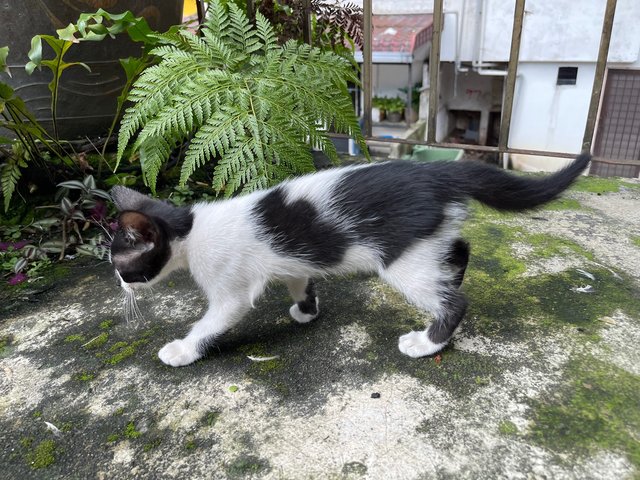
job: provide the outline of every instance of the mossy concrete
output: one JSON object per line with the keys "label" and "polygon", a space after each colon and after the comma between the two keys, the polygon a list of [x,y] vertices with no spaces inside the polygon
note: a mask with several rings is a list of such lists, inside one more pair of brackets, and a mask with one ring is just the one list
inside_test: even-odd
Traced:
{"label": "mossy concrete", "polygon": [[189,324],[205,311],[206,302],[186,275],[177,275],[139,299],[144,318],[128,323],[121,319],[120,293],[108,265],[64,264],[69,273],[44,289],[35,284],[4,294],[0,325],[0,433],[2,478],[538,478],[581,479],[637,478],[640,474],[640,251],[634,239],[640,238],[640,191],[632,181],[586,179],[561,200],[544,209],[519,215],[503,215],[474,204],[464,234],[472,243],[472,257],[463,287],[470,300],[469,312],[450,345],[435,358],[411,359],[397,351],[397,337],[424,326],[431,318],[405,302],[403,297],[374,277],[353,276],[318,280],[322,317],[308,325],[298,325],[286,315],[290,302],[285,287],[273,285],[243,323],[223,337],[208,357],[180,370],[164,366],[156,353],[167,342],[188,332]]}

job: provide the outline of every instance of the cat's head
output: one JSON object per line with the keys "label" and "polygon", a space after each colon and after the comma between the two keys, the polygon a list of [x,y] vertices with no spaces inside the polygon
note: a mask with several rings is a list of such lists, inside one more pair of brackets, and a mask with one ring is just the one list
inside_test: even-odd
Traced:
{"label": "cat's head", "polygon": [[186,237],[191,229],[193,217],[189,208],[175,206],[167,202],[153,199],[126,187],[117,186],[112,189],[111,195],[119,211],[117,228],[112,241],[110,253],[110,261],[114,266],[117,277],[124,289],[143,287],[154,283],[171,272],[171,261],[176,240]]}

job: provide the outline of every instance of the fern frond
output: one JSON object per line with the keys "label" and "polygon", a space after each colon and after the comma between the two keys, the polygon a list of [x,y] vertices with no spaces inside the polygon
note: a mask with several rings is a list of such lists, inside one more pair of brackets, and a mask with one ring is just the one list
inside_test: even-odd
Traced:
{"label": "fern frond", "polygon": [[238,191],[246,192],[271,185],[289,176],[313,170],[311,147],[319,148],[334,160],[338,157],[334,145],[325,133],[328,128],[351,135],[366,150],[347,87],[347,82],[357,83],[357,72],[351,62],[335,54],[292,41],[278,45],[274,30],[264,16],[258,13],[254,28],[243,12],[231,1],[226,8],[220,1],[212,0],[201,38],[186,31],[159,36],[160,44],[152,52],[159,62],[145,71],[135,83],[129,96],[131,103],[124,115],[119,133],[118,160],[122,156],[128,144],[133,141],[133,151],[139,150],[145,181],[153,190],[158,175],[175,145],[189,138],[190,143],[181,167],[180,183],[184,184],[194,172],[208,162],[215,162],[213,188],[228,197]]}
{"label": "fern frond", "polygon": [[140,145],[140,160],[145,184],[149,186],[152,192],[155,193],[157,178],[162,167],[171,153],[174,145],[169,143],[164,137],[154,137],[147,140]]}
{"label": "fern frond", "polygon": [[218,1],[209,2],[209,6],[208,8],[204,26],[205,30],[209,30],[212,35],[219,38],[224,38],[229,27],[229,20],[227,12],[223,4]]}
{"label": "fern frond", "polygon": [[16,157],[10,156],[2,167],[0,179],[4,201],[4,211],[7,212],[9,207],[10,202],[17,185],[22,175],[21,168],[25,168],[26,164],[21,160]]}
{"label": "fern frond", "polygon": [[229,5],[229,27],[227,30],[228,43],[234,50],[242,55],[248,55],[260,49],[261,45],[255,31],[244,12],[234,3],[230,1]]}
{"label": "fern frond", "polygon": [[191,56],[188,61],[180,63],[166,62],[148,68],[135,83],[127,99],[135,104],[126,109],[120,127],[118,138],[118,147],[117,158],[119,162],[123,155],[125,149],[134,135],[147,121],[155,116],[171,101],[173,91],[182,85],[203,67],[194,60]]}
{"label": "fern frond", "polygon": [[261,43],[261,47],[263,55],[267,55],[270,51],[278,49],[277,38],[274,29],[265,17],[258,11],[256,14],[256,34]]}

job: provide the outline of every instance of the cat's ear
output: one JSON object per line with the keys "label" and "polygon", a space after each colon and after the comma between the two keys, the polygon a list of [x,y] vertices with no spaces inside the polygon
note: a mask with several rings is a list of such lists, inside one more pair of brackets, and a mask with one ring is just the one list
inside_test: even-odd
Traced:
{"label": "cat's ear", "polygon": [[140,210],[143,204],[150,200],[148,197],[132,189],[122,186],[117,185],[112,188],[111,195],[115,204],[119,211],[132,210]]}
{"label": "cat's ear", "polygon": [[126,211],[121,213],[118,219],[119,228],[123,235],[133,246],[141,243],[152,244],[156,243],[159,235],[159,231],[157,226],[150,217],[142,213],[134,211]]}

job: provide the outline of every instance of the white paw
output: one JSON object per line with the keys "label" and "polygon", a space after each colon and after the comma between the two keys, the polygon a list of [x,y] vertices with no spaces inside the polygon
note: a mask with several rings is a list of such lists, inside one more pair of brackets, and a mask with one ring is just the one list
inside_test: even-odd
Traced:
{"label": "white paw", "polygon": [[167,344],[158,352],[158,356],[163,363],[175,367],[184,366],[192,363],[203,356],[198,351],[196,347],[189,343],[183,340],[176,340]]}
{"label": "white paw", "polygon": [[426,331],[416,331],[403,335],[399,338],[399,342],[398,346],[400,351],[404,354],[409,356],[415,358],[431,355],[439,351],[446,346],[447,342],[436,344],[429,339]]}
{"label": "white paw", "polygon": [[307,323],[315,319],[319,314],[319,301],[317,296],[315,300],[316,302],[316,314],[306,314],[301,312],[297,304],[295,304],[291,307],[289,311],[290,315],[296,322],[301,323]]}

